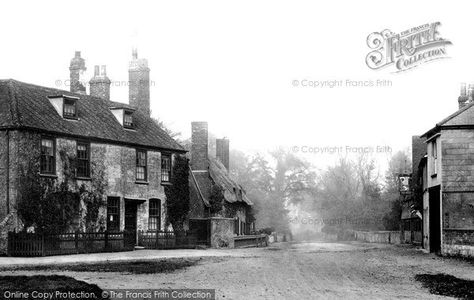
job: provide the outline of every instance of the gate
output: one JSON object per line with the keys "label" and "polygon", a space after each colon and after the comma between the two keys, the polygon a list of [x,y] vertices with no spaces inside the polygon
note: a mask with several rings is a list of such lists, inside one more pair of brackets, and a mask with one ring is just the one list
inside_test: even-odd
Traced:
{"label": "gate", "polygon": [[194,235],[198,238],[197,239],[196,244],[201,245],[210,246],[210,220],[208,219],[190,219],[189,222],[189,231]]}

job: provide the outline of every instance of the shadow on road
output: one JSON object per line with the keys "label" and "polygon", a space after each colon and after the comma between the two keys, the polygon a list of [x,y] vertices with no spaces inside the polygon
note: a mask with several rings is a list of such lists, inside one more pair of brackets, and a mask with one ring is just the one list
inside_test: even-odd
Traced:
{"label": "shadow on road", "polygon": [[419,274],[415,276],[416,280],[421,282],[424,287],[429,289],[430,293],[438,295],[454,297],[462,299],[474,299],[474,281],[461,279],[447,274]]}

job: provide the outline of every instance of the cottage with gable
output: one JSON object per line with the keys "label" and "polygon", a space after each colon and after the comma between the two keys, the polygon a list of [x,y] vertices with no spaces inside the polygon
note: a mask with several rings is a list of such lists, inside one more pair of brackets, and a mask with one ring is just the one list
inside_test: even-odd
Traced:
{"label": "cottage with gable", "polygon": [[[189,225],[190,230],[198,230],[201,237],[205,238],[214,231],[207,226],[219,226],[229,231],[228,224],[230,220],[233,224],[231,232],[226,232],[232,236],[248,235],[255,230],[252,209],[253,203],[247,196],[244,188],[233,179],[229,172],[229,139],[216,139],[216,157],[211,157],[208,152],[209,145],[208,128],[208,122],[192,122],[192,138],[191,136],[190,167],[191,171],[189,176],[190,190],[190,202]],[[219,218],[224,219],[219,222]]]}

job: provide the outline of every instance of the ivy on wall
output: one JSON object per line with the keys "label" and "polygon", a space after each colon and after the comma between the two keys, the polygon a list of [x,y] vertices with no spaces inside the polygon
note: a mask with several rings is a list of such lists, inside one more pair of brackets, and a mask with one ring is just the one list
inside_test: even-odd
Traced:
{"label": "ivy on wall", "polygon": [[49,233],[65,232],[74,227],[89,231],[101,231],[105,229],[105,216],[100,215],[100,210],[105,203],[104,197],[106,184],[103,169],[99,168],[93,163],[91,170],[91,186],[89,187],[83,184],[79,187],[75,179],[76,161],[75,156],[69,155],[67,150],[59,150],[59,156],[63,166],[62,173],[62,179],[59,183],[57,178],[39,177],[39,163],[31,163],[31,161],[39,162],[39,157],[30,161],[25,168],[20,168],[19,195],[17,205],[18,216],[22,220],[25,230],[32,227],[38,232]]}
{"label": "ivy on wall", "polygon": [[176,155],[172,173],[171,184],[164,187],[166,198],[166,202],[167,218],[166,223],[172,225],[175,232],[180,233],[184,232],[184,224],[190,207],[189,192],[189,181],[188,183],[189,170],[188,159],[183,155]]}
{"label": "ivy on wall", "polygon": [[222,212],[224,207],[224,191],[222,187],[218,185],[214,184],[213,184],[211,188],[211,191],[209,199],[210,205],[210,211],[211,215],[216,215]]}

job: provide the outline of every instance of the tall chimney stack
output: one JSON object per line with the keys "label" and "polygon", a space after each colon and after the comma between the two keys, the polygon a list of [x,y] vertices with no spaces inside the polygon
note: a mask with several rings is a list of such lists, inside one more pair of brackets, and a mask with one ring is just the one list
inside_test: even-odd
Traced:
{"label": "tall chimney stack", "polygon": [[208,170],[209,163],[208,160],[208,122],[192,122],[192,133],[191,158],[191,168],[196,171],[201,170]]}
{"label": "tall chimney stack", "polygon": [[461,86],[460,92],[460,96],[458,97],[458,101],[459,109],[463,108],[468,102],[469,100],[470,102],[466,86],[466,83],[462,83]]}
{"label": "tall chimney stack", "polygon": [[110,100],[110,88],[111,82],[106,73],[106,66],[104,65],[100,66],[100,68],[97,64],[94,69],[94,77],[90,80],[89,85],[90,83],[90,95],[96,97],[101,98],[105,100]]}
{"label": "tall chimney stack", "polygon": [[74,93],[86,94],[86,88],[82,83],[81,78],[83,74],[86,69],[85,65],[85,61],[81,56],[81,52],[79,51],[75,51],[75,57],[71,60],[69,69],[70,71],[70,91]]}
{"label": "tall chimney stack", "polygon": [[148,67],[148,61],[145,59],[139,59],[137,54],[137,50],[133,49],[132,55],[132,59],[129,65],[129,104],[136,107],[140,111],[147,116],[150,116],[150,70]]}
{"label": "tall chimney stack", "polygon": [[221,139],[216,139],[216,158],[223,164],[227,171],[229,171],[229,140],[225,138]]}
{"label": "tall chimney stack", "polygon": [[474,98],[474,84],[472,83],[471,82],[468,86],[467,93],[467,97],[469,101],[467,102],[473,102]]}

